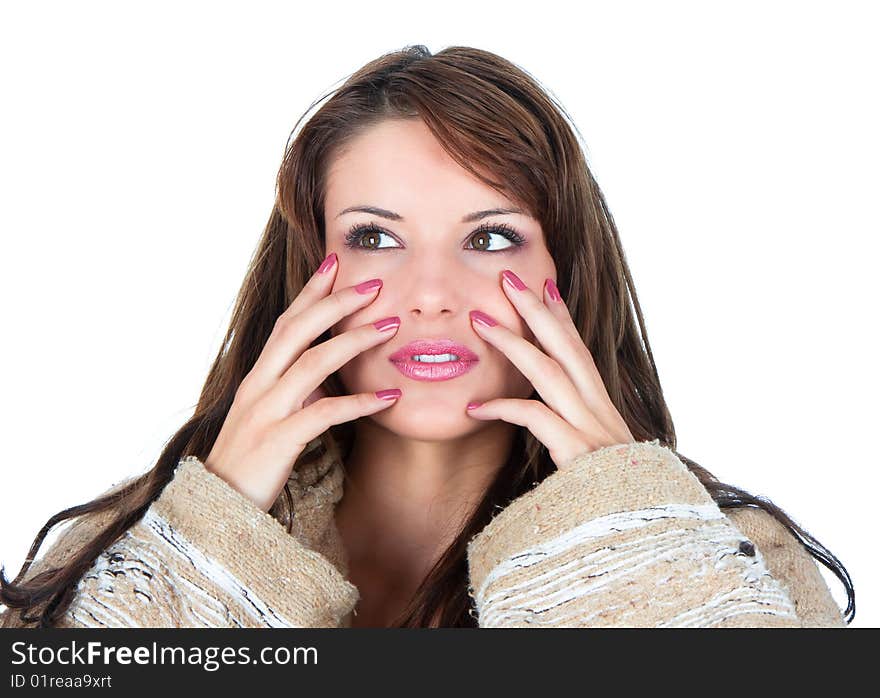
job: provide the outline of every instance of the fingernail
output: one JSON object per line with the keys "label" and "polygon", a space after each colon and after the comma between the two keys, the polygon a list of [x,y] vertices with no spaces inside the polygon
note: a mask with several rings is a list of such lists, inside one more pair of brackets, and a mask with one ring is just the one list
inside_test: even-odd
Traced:
{"label": "fingernail", "polygon": [[470,313],[470,317],[472,321],[475,321],[489,327],[494,326],[498,324],[492,317],[478,310],[471,310]]}
{"label": "fingernail", "polygon": [[402,391],[399,389],[388,389],[375,392],[376,397],[380,399],[389,400],[397,399],[402,395]]}
{"label": "fingernail", "polygon": [[318,268],[316,273],[325,273],[330,270],[337,260],[337,256],[335,252],[331,252],[322,262]]}
{"label": "fingernail", "polygon": [[478,402],[472,401],[467,404],[467,409],[469,410],[474,409],[479,407],[483,404],[482,402]]}
{"label": "fingernail", "polygon": [[562,301],[558,288],[555,283],[551,278],[547,278],[545,282],[548,294],[552,300],[560,302]]}
{"label": "fingernail", "polygon": [[367,294],[376,289],[382,285],[381,279],[372,279],[356,285],[355,288],[358,293],[363,294]]}
{"label": "fingernail", "polygon": [[506,280],[517,290],[526,290],[527,287],[517,275],[513,272],[509,270],[504,270],[502,274],[505,280]]}
{"label": "fingernail", "polygon": [[376,329],[380,331],[387,330],[398,327],[400,324],[400,320],[399,316],[391,316],[375,322],[373,324]]}

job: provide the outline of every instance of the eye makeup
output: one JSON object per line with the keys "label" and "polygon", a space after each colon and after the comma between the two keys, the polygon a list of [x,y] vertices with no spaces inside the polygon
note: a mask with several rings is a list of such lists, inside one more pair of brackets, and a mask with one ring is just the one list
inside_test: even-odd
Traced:
{"label": "eye makeup", "polygon": [[[474,248],[474,247],[467,248],[482,252],[496,253],[512,251],[526,243],[526,239],[507,223],[496,223],[492,224],[484,222],[470,234],[469,239],[473,238],[478,235],[498,235],[512,243],[508,246],[497,250]],[[361,251],[376,251],[382,249],[399,249],[395,246],[369,247],[361,244],[362,240],[369,234],[379,236],[383,235],[394,238],[390,233],[374,223],[360,223],[353,225],[345,235],[345,245],[350,248]]]}

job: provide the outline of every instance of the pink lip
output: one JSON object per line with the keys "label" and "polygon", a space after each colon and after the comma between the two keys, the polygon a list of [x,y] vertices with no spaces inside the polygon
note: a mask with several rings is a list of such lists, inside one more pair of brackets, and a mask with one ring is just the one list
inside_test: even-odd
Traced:
{"label": "pink lip", "polygon": [[[412,379],[426,381],[439,381],[451,379],[463,374],[470,370],[479,360],[476,354],[464,346],[451,340],[443,339],[417,340],[409,343],[391,355],[389,359],[402,374]],[[424,363],[411,360],[411,356],[419,354],[430,354],[435,355],[449,353],[459,356],[459,360],[439,363]]]}

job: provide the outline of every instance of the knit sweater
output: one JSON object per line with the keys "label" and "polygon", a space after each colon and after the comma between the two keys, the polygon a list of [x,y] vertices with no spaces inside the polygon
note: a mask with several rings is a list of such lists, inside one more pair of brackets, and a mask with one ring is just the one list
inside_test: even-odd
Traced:
{"label": "knit sweater", "polygon": [[[468,542],[469,587],[479,627],[845,627],[845,622],[813,558],[789,530],[764,510],[753,507],[722,510],[672,450],[654,441],[610,446],[580,454],[495,514],[487,526]],[[334,506],[342,498],[344,470],[327,454],[311,466],[293,469],[290,482],[295,501],[292,533],[191,456],[181,457],[172,479],[142,518],[101,554],[79,582],[71,604],[58,625],[65,627],[350,627],[360,592],[347,578],[347,557],[334,521]],[[93,514],[71,524],[29,570],[28,577],[60,563],[92,537],[105,519]],[[18,612],[6,611],[3,625],[18,626]]]}

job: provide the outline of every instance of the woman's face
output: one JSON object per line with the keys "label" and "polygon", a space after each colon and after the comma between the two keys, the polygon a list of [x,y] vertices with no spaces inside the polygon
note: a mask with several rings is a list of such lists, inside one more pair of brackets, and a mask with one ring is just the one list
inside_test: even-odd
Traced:
{"label": "woman's face", "polygon": [[[556,267],[546,246],[540,223],[526,213],[494,215],[462,223],[467,214],[498,208],[517,208],[515,204],[479,181],[448,156],[422,120],[386,120],[362,134],[329,166],[325,204],[325,253],[336,252],[340,264],[332,291],[373,278],[381,278],[384,283],[375,301],[331,327],[331,335],[396,314],[402,322],[394,337],[360,354],[337,372],[349,394],[399,387],[403,394],[394,405],[368,417],[399,435],[422,440],[445,440],[470,434],[486,424],[466,415],[466,403],[502,397],[527,398],[534,392],[531,384],[508,359],[473,330],[468,312],[479,309],[538,347],[537,341],[500,287],[501,271],[510,268],[542,299],[545,277],[556,279]],[[388,358],[413,340],[449,339],[469,349],[478,359],[467,372],[447,380],[424,381],[402,374]],[[506,225],[523,239],[519,246],[497,231],[478,232],[478,226]],[[340,213],[349,208],[370,206],[399,215],[395,220],[363,211]],[[378,228],[359,233],[348,247],[345,237],[353,226],[371,223]]]}

